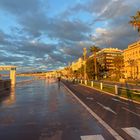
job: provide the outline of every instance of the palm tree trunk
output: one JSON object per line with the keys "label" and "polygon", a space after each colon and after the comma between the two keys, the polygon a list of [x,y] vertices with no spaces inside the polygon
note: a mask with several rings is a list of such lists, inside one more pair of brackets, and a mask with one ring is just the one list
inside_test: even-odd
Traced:
{"label": "palm tree trunk", "polygon": [[95,80],[98,80],[97,75],[97,61],[96,56],[96,52],[94,52],[94,62],[95,74]]}

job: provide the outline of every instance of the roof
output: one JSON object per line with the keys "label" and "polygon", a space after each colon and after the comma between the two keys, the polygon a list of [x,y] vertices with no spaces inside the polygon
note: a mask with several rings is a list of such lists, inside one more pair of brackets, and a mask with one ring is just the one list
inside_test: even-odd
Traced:
{"label": "roof", "polygon": [[8,65],[6,66],[0,65],[1,68],[16,68],[18,66]]}
{"label": "roof", "polygon": [[124,52],[135,49],[135,48],[139,48],[140,46],[140,40],[138,41],[133,43],[127,46],[129,47],[125,49]]}
{"label": "roof", "polygon": [[17,66],[8,65],[6,66],[0,65],[0,70],[11,70],[12,68],[16,68]]}

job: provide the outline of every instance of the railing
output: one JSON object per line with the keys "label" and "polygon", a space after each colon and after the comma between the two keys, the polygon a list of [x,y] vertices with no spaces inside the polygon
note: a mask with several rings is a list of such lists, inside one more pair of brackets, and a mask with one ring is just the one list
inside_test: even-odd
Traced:
{"label": "railing", "polygon": [[68,80],[67,78],[67,80],[72,82],[76,84],[77,82],[77,84],[81,84],[89,87],[94,88],[101,91],[110,93],[111,94],[115,95],[119,97],[120,95],[120,97],[124,97],[131,100],[135,100],[140,102],[140,89],[133,89],[128,87],[122,86],[120,86],[116,84],[112,85],[113,84],[108,84],[103,82],[97,81],[84,80],[78,79],[72,79]]}

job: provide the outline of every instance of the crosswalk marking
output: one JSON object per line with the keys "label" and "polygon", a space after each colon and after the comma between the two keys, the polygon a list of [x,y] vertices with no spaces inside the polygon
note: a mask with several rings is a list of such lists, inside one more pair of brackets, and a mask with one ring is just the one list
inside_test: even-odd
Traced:
{"label": "crosswalk marking", "polygon": [[140,140],[140,130],[135,127],[130,127],[126,128],[122,128],[124,131],[134,139],[136,140]]}
{"label": "crosswalk marking", "polygon": [[87,135],[85,136],[81,136],[81,140],[105,140],[102,135]]}

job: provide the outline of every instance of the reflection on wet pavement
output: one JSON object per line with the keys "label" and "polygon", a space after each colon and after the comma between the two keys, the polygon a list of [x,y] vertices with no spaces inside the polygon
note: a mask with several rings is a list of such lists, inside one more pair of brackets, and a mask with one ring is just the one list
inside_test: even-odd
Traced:
{"label": "reflection on wet pavement", "polygon": [[92,135],[101,134],[105,138],[111,140],[113,139],[111,135],[93,118],[91,116],[79,103],[77,103],[76,99],[69,94],[64,88],[63,86],[58,84],[54,79],[44,80],[36,81],[30,84],[21,86],[11,90],[11,95],[2,101],[1,100],[0,111],[0,139],[5,140],[80,140],[80,136],[87,135]]}

